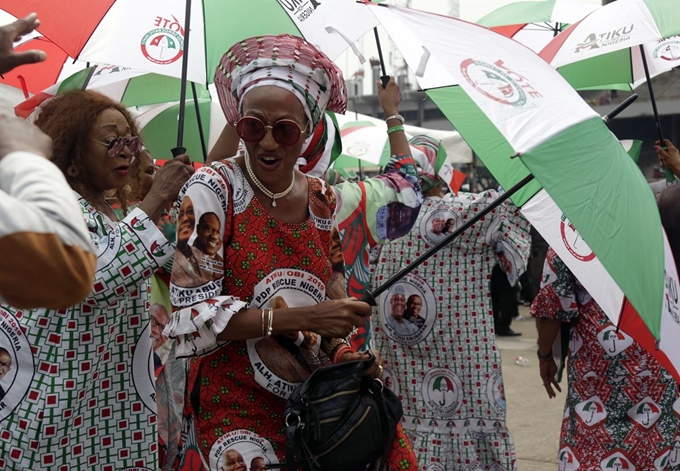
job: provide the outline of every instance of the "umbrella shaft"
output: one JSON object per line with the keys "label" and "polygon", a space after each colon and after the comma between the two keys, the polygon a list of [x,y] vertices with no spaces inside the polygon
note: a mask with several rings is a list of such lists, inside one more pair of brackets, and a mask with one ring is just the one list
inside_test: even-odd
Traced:
{"label": "umbrella shaft", "polygon": [[376,305],[375,300],[380,294],[388,290],[395,284],[436,253],[448,245],[465,231],[525,186],[534,179],[534,175],[530,174],[506,192],[499,196],[495,200],[466,223],[429,250],[410,264],[402,269],[371,293],[366,293],[362,298],[362,300],[372,305]]}

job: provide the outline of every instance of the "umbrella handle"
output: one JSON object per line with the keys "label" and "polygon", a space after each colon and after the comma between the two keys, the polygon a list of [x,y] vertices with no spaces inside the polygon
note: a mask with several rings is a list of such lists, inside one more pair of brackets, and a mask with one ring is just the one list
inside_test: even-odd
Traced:
{"label": "umbrella handle", "polygon": [[390,77],[389,75],[381,75],[380,78],[382,85],[383,89],[386,88],[387,84],[389,83]]}
{"label": "umbrella handle", "polygon": [[365,292],[359,300],[368,304],[373,307],[377,306],[377,304],[376,300],[372,294],[371,292]]}
{"label": "umbrella handle", "polygon": [[173,157],[178,157],[179,155],[186,154],[186,149],[187,148],[179,146],[181,147],[176,147],[172,149],[171,150]]}

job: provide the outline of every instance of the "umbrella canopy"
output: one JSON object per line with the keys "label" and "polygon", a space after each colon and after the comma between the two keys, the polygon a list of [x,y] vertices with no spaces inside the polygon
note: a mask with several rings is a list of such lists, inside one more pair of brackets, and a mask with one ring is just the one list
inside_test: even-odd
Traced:
{"label": "umbrella canopy", "polygon": [[[382,120],[358,113],[348,113],[344,115],[336,115],[340,130],[343,150],[333,164],[333,168],[348,177],[353,177],[358,169],[365,167],[384,167],[388,162],[391,155],[386,122]],[[441,176],[452,191],[457,191],[461,182],[453,177],[460,178],[460,172],[454,172],[454,164],[472,163],[472,151],[456,131],[440,131],[415,126],[405,125],[405,131],[408,139],[418,136],[428,136],[431,144],[436,146],[435,154],[427,158],[421,145],[412,143],[411,148],[412,154],[422,169]]]}
{"label": "umbrella canopy", "polygon": [[488,27],[529,47],[536,52],[540,51],[549,41],[570,24],[575,23],[599,7],[595,4],[572,0],[544,0],[540,1],[520,1],[505,5],[491,12],[478,20],[477,24]]}
{"label": "umbrella canopy", "polygon": [[680,38],[674,37],[680,33],[680,12],[674,0],[628,0],[611,3],[600,8],[568,28],[554,39],[540,52],[540,56],[557,69],[564,78],[577,89],[598,88],[611,88],[611,84],[632,84],[636,86],[645,79],[639,45],[644,47],[651,78],[680,64]]}
{"label": "umbrella canopy", "polygon": [[[343,154],[357,158],[361,157],[359,153],[364,154],[363,147],[369,148],[365,153],[368,157],[361,159],[371,164],[384,165],[389,157],[389,149],[385,147],[388,141],[386,132],[387,128],[385,121],[365,114],[348,111],[345,115],[335,115],[340,129],[344,130],[342,138],[343,144]],[[472,151],[458,132],[433,129],[405,124],[404,126],[407,136],[426,135],[441,142],[441,146],[446,153],[448,161],[452,164],[467,164],[473,162]],[[362,133],[366,133],[367,139],[361,139]],[[349,149],[356,145],[356,150]]]}
{"label": "umbrella canopy", "polygon": [[353,0],[293,1],[263,0],[157,0],[70,0],[66,2],[56,2],[49,0],[5,0],[2,9],[19,18],[31,12],[37,12],[42,23],[38,30],[72,57],[91,62],[114,64],[181,78],[182,59],[185,54],[185,38],[187,5],[190,9],[190,37],[188,55],[188,80],[205,84],[212,81],[219,59],[233,44],[247,37],[258,35],[287,33],[304,37],[334,59],[356,40],[376,25],[375,18]]}
{"label": "umbrella canopy", "polygon": [[57,82],[62,80],[75,72],[84,68],[86,64],[82,62],[78,62],[69,57],[63,50],[44,37],[34,37],[24,40],[14,48],[18,53],[30,50],[43,50],[47,55],[47,59],[42,62],[20,66],[6,73],[0,78],[0,82],[21,89],[27,99],[32,94],[38,93]]}
{"label": "umbrella canopy", "polygon": [[[138,107],[130,110],[135,114],[145,146],[154,158],[170,158],[168,151],[176,139],[177,123],[179,116],[179,102],[172,102]],[[201,123],[207,152],[212,148],[227,122],[219,104],[209,98],[199,98],[198,105],[201,115]],[[187,101],[186,106],[184,145],[187,153],[194,162],[203,162],[203,152],[195,105],[193,101]]]}
{"label": "umbrella canopy", "polygon": [[513,41],[478,26],[454,19],[396,7],[372,7],[374,12],[399,49],[421,86],[462,135],[504,188],[509,189],[531,173],[536,179],[512,196],[513,201],[568,265],[613,321],[617,323],[625,295],[654,336],[674,363],[673,373],[679,378],[680,354],[676,341],[680,327],[661,332],[662,320],[669,316],[664,310],[664,297],[678,289],[677,271],[662,229],[654,198],[641,172],[603,122],[558,73],[528,49]]}
{"label": "umbrella canopy", "polygon": [[[89,67],[72,74],[61,81],[41,91],[34,96],[17,105],[15,109],[18,116],[27,117],[42,101],[65,91],[75,89],[90,89],[100,92],[129,107],[150,105],[177,101],[181,84],[179,79],[159,74],[147,73],[141,70],[111,65]],[[210,93],[206,87],[197,87],[197,98],[210,98]]]}

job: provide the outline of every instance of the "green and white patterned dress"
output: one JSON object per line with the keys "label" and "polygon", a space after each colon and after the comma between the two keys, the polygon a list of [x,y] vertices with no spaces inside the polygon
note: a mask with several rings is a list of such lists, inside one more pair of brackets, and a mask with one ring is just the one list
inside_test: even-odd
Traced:
{"label": "green and white patterned dress", "polygon": [[[525,268],[530,246],[529,225],[514,206],[506,202],[379,297],[372,319],[375,345],[387,361],[383,380],[401,397],[404,410],[404,427],[411,437],[422,470],[434,471],[516,470],[513,439],[505,425],[506,408],[501,371],[501,357],[495,341],[489,286],[492,268],[500,258],[512,284]],[[498,196],[494,190],[479,194],[461,193],[455,198],[426,198],[414,227],[406,238],[383,247],[375,269],[374,288],[421,255],[484,208]]]}
{"label": "green and white patterned dress", "polygon": [[149,326],[149,279],[156,269],[172,256],[172,250],[167,240],[142,210],[134,209],[121,223],[114,223],[80,197],[83,215],[98,253],[98,264],[92,291],[81,304],[62,310],[20,310],[7,306],[0,306],[0,357],[4,348],[9,354],[11,366],[0,382],[5,394],[0,400],[0,470],[88,470],[108,471],[157,469],[157,440],[152,355]]}

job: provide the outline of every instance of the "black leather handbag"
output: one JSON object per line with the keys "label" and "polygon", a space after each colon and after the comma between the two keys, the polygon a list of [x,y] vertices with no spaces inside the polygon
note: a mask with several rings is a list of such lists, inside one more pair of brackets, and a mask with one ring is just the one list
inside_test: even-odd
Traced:
{"label": "black leather handbag", "polygon": [[396,433],[396,428],[402,416],[402,405],[398,397],[378,380],[363,374],[376,360],[371,353],[368,359],[341,363],[322,367],[314,371],[306,381],[292,393],[288,400],[284,415],[286,431],[286,466],[292,471],[300,467],[306,471],[356,471],[381,459],[380,470],[384,467],[387,455]]}

